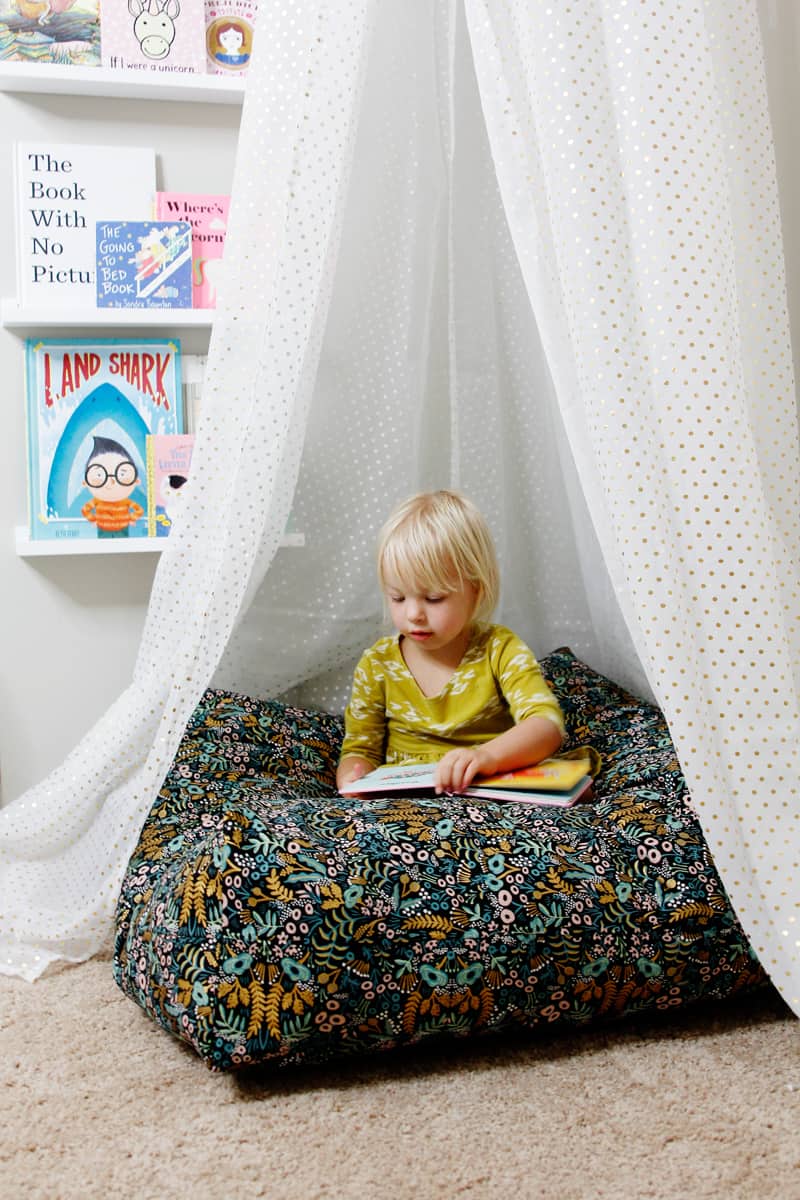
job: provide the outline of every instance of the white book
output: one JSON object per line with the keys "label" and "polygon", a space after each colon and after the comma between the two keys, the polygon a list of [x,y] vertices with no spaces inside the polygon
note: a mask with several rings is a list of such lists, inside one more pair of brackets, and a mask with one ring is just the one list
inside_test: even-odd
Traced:
{"label": "white book", "polygon": [[156,182],[156,158],[154,149],[45,142],[16,142],[15,147],[15,197],[18,299],[21,306],[58,309],[96,306],[96,222],[105,220],[124,221],[149,219]]}
{"label": "white book", "polygon": [[[533,765],[491,776],[476,777],[469,786],[463,789],[459,795],[563,807],[567,807],[582,799],[590,799],[593,780],[589,773],[590,763],[588,758],[567,758],[551,757]],[[435,789],[435,763],[402,763],[383,765],[346,785],[343,794],[349,795],[365,794],[388,795],[394,791],[409,794],[417,792],[433,793]]]}

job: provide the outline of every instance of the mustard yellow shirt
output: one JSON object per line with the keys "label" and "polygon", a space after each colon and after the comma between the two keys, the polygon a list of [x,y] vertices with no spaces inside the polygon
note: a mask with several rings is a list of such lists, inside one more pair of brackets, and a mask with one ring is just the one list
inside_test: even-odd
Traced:
{"label": "mustard yellow shirt", "polygon": [[528,646],[511,631],[500,625],[481,626],[474,634],[459,665],[438,696],[425,697],[405,663],[397,634],[380,639],[362,655],[355,671],[350,702],[345,713],[345,735],[340,756],[357,755],[374,764],[406,762],[436,762],[452,747],[479,745],[532,715],[550,719],[564,735],[564,721],[560,706],[544,680],[538,663]]}

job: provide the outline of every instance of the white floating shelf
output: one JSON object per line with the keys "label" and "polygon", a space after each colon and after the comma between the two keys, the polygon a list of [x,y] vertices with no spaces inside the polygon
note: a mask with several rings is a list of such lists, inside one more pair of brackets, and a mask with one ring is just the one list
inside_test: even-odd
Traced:
{"label": "white floating shelf", "polygon": [[115,70],[99,67],[64,66],[48,63],[4,62],[0,67],[0,91],[46,94],[62,94],[160,101],[168,100],[234,104],[242,104],[245,85],[244,78],[212,75],[177,75],[152,69],[145,72]]}
{"label": "white floating shelf", "polygon": [[[149,538],[141,537],[114,539],[70,539],[32,540],[26,527],[17,527],[15,531],[16,552],[19,557],[36,557],[75,556],[141,553],[159,553],[169,548],[169,538]],[[301,533],[285,533],[280,542],[280,547],[303,547],[305,543],[305,535]]]}
{"label": "white floating shelf", "polygon": [[77,307],[69,309],[37,308],[22,308],[15,299],[4,299],[0,304],[0,321],[4,327],[12,331],[40,333],[50,330],[83,326],[95,328],[166,328],[170,330],[191,329],[211,330],[214,314],[214,309],[158,309]]}
{"label": "white floating shelf", "polygon": [[16,552],[21,557],[44,557],[70,555],[85,555],[131,553],[152,553],[163,550],[162,545],[156,544],[169,539],[145,538],[111,539],[53,539],[52,541],[32,540],[26,528],[19,527],[15,530]]}

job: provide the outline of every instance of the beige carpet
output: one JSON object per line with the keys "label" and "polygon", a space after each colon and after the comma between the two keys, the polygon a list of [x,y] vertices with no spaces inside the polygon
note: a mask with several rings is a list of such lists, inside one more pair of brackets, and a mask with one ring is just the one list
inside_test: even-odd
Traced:
{"label": "beige carpet", "polygon": [[318,1068],[212,1075],[190,1050],[160,1031],[113,983],[108,961],[97,960],[52,974],[34,985],[0,977],[0,1196],[5,1200],[119,1197],[140,1200],[268,1197],[272,1200],[471,1197],[558,1200],[653,1198],[800,1199],[800,1025],[772,991],[724,1004],[559,1035],[476,1039]]}

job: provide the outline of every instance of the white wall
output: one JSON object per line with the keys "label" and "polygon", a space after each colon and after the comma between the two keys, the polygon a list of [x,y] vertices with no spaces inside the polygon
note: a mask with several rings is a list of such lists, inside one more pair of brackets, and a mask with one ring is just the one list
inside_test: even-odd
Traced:
{"label": "white wall", "polygon": [[[0,329],[0,375],[5,436],[0,437],[0,776],[4,804],[46,775],[65,756],[130,680],[156,564],[156,555],[142,554],[21,559],[15,553],[13,529],[27,522],[23,390],[23,339]],[[4,298],[16,294],[11,169],[14,139],[153,146],[157,151],[158,188],[183,191],[230,192],[241,107],[233,105],[1,94],[0,103],[0,223],[0,293]],[[206,348],[201,335],[180,338],[184,349],[200,353]],[[75,336],[95,336],[99,331],[75,329]]]}
{"label": "white wall", "polygon": [[765,51],[770,113],[774,135],[784,246],[795,375],[797,381],[800,361],[800,152],[797,117],[800,110],[800,0],[757,0]]}
{"label": "white wall", "polygon": [[[0,329],[0,375],[6,436],[0,439],[0,763],[4,803],[40,779],[60,761],[130,680],[155,564],[150,555],[21,560],[14,552],[13,527],[26,521],[21,340]],[[0,176],[0,291],[4,297],[14,293],[13,213],[10,174],[12,140],[38,138],[154,145],[159,155],[159,187],[178,190],[227,191],[231,182],[239,107],[54,97],[23,98],[0,95],[0,161],[7,164]],[[796,0],[758,0],[765,45],[783,217],[789,297],[795,349],[800,346],[800,178],[795,116],[800,110],[800,2]]]}

